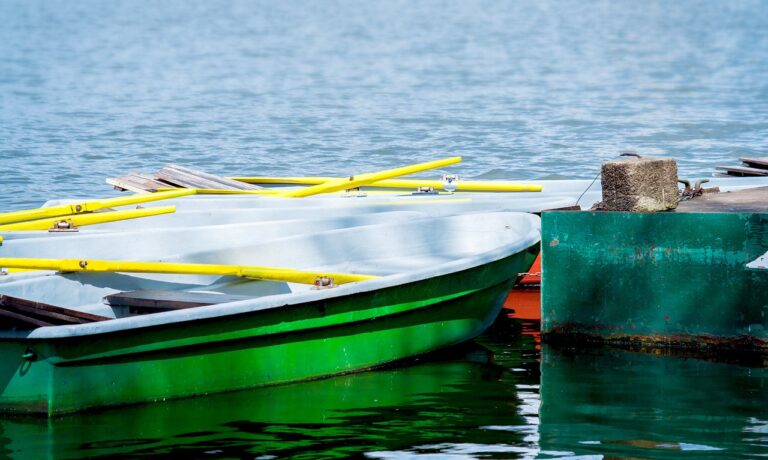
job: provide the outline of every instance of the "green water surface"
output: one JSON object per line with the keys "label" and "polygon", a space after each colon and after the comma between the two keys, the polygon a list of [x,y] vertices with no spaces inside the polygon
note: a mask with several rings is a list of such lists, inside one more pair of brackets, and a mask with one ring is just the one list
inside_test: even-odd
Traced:
{"label": "green water surface", "polygon": [[159,458],[334,458],[357,457],[380,458],[748,458],[768,455],[768,372],[752,360],[748,365],[712,362],[705,359],[599,348],[579,350],[538,345],[530,332],[539,325],[506,321],[473,344],[408,362],[398,367],[292,385],[102,411],[47,420],[10,418],[0,419],[0,456],[11,458]]}

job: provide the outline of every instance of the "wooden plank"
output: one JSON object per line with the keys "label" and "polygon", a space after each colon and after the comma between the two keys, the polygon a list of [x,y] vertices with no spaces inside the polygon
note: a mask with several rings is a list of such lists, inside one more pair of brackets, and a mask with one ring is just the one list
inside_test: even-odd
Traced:
{"label": "wooden plank", "polygon": [[175,184],[186,187],[206,189],[223,189],[246,190],[256,190],[261,188],[261,187],[236,181],[192,169],[170,164],[162,168],[156,175],[158,179]]}
{"label": "wooden plank", "polygon": [[118,188],[131,191],[138,193],[153,192],[160,188],[164,188],[169,186],[169,184],[158,180],[151,176],[144,173],[132,172],[128,174],[117,178],[107,178],[105,182]]}
{"label": "wooden plank", "polygon": [[714,168],[721,170],[725,170],[729,175],[746,176],[768,176],[768,170],[764,169],[753,168],[736,166],[717,166]]}
{"label": "wooden plank", "polygon": [[256,190],[263,189],[263,187],[257,185],[244,183],[230,178],[212,174],[203,171],[172,164],[165,165],[177,171],[196,176],[197,177],[219,183],[223,186],[239,190]]}
{"label": "wooden plank", "polygon": [[78,324],[108,320],[111,318],[78,311],[70,309],[10,296],[6,295],[0,295],[0,305],[6,309],[16,313],[26,314],[45,319],[46,321],[55,320],[52,324]]}
{"label": "wooden plank", "polygon": [[748,158],[744,157],[738,159],[748,166],[753,168],[760,169],[768,169],[768,157],[756,158]]}
{"label": "wooden plank", "polygon": [[768,187],[760,187],[732,192],[708,193],[696,198],[689,200],[680,202],[675,212],[715,212],[764,213],[768,212]]}
{"label": "wooden plank", "polygon": [[202,188],[222,188],[219,184],[193,176],[172,170],[164,169],[157,172],[157,178],[178,187],[201,189]]}
{"label": "wooden plank", "polygon": [[106,296],[103,301],[111,306],[127,307],[137,310],[175,310],[222,303],[245,300],[254,298],[249,296],[179,291],[151,290],[138,290],[122,292]]}
{"label": "wooden plank", "polygon": [[0,317],[10,319],[11,325],[21,325],[25,326],[30,325],[37,327],[53,326],[54,324],[50,323],[34,318],[18,313],[6,310],[0,308]]}
{"label": "wooden plank", "polygon": [[106,179],[107,183],[120,189],[133,191],[139,193],[154,192],[160,189],[169,187],[234,190],[263,190],[260,186],[242,182],[173,164],[168,164],[153,175],[138,172],[134,172],[115,178]]}

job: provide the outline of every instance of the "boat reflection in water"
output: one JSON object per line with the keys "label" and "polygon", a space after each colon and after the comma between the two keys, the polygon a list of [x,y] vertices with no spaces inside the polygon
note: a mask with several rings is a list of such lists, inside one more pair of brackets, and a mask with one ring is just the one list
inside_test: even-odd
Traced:
{"label": "boat reflection in water", "polygon": [[[162,456],[249,458],[261,456],[321,458],[406,449],[423,444],[439,444],[447,440],[470,439],[474,442],[494,444],[499,436],[482,428],[490,419],[509,424],[524,424],[523,419],[516,412],[515,386],[502,383],[511,377],[504,368],[491,362],[493,356],[490,350],[476,343],[428,357],[408,362],[403,366],[296,384],[77,414],[50,419],[0,419],[0,456],[23,458]],[[504,404],[490,403],[487,398]]]}
{"label": "boat reflection in water", "polygon": [[479,339],[482,345],[467,345],[389,368],[304,383],[106,410],[49,419],[4,418],[0,420],[0,456],[15,458],[129,457],[258,458],[327,458],[365,455],[370,458],[406,458],[427,454],[465,458],[671,458],[741,457],[768,453],[768,370],[753,363],[735,365],[677,356],[664,356],[605,348],[579,349],[544,346],[537,350],[537,335],[521,333],[521,321],[503,321]]}

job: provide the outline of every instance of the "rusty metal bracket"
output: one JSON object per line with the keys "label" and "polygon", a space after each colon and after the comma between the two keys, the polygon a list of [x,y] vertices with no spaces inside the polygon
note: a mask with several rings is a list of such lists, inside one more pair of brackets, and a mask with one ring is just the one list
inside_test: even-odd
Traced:
{"label": "rusty metal bracket", "polygon": [[696,181],[694,186],[692,188],[690,181],[685,179],[678,179],[678,182],[684,185],[686,187],[680,191],[680,195],[679,200],[682,201],[690,200],[690,199],[698,197],[706,193],[719,192],[719,187],[705,189],[701,186],[709,181],[709,179],[700,179]]}

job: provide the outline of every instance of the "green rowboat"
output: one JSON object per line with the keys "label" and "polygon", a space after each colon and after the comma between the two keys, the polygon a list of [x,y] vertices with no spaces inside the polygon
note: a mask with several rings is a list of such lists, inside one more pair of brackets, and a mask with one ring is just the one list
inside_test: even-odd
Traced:
{"label": "green rowboat", "polygon": [[[124,273],[87,273],[19,272],[0,277],[0,294],[109,317],[101,321],[30,328],[8,326],[0,332],[0,407],[1,411],[52,415],[100,407],[179,398],[317,378],[363,370],[466,341],[482,333],[493,322],[518,272],[528,269],[535,255],[539,238],[539,218],[528,214],[499,212],[411,220],[310,232],[264,241],[243,241],[236,247],[223,234],[221,241],[174,257],[175,263],[248,263],[308,270],[373,274],[378,278],[321,289],[293,283],[245,279],[231,276]],[[141,314],[113,299],[137,293],[164,293],[154,300],[156,307],[174,296],[221,298],[221,303],[182,309],[171,300],[162,312]],[[82,238],[82,251],[91,258],[116,250],[109,234],[72,236],[67,252]],[[149,250],[141,249],[141,234],[136,235],[122,247],[127,256],[145,256]],[[4,248],[15,257],[26,256],[9,241]],[[34,246],[18,246],[34,256]],[[153,246],[162,247],[153,234]],[[178,240],[177,232],[168,237]]]}

